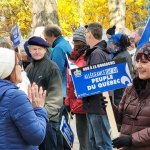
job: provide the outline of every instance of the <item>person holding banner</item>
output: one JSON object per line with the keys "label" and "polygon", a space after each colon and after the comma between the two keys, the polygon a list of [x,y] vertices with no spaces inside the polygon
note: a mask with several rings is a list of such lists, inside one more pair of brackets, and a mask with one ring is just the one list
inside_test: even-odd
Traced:
{"label": "person holding banner", "polygon": [[48,121],[48,117],[46,109],[44,107],[46,92],[40,86],[40,88],[34,83],[29,86],[29,90],[28,96],[15,85],[22,81],[21,74],[21,61],[18,53],[11,49],[5,48],[0,48],[0,150],[8,150],[12,149],[14,150],[18,149],[27,150],[32,150],[30,149],[38,150],[38,146],[44,139],[46,132],[46,125]]}
{"label": "person holding banner", "polygon": [[[83,109],[83,104],[82,99],[77,98],[75,94],[75,90],[71,78],[68,71],[67,78],[67,87],[65,103],[67,110],[72,113],[75,114],[76,122],[76,128],[79,141],[80,145],[80,150],[88,150],[90,145],[89,146],[88,135],[88,129],[86,115],[84,110]],[[79,27],[81,28],[76,29],[73,35],[73,37],[74,47],[70,56],[69,57],[70,61],[72,61],[75,65],[79,67],[83,67],[85,64],[84,56],[86,51],[89,47],[86,45],[85,32],[85,28],[83,27]]]}
{"label": "person holding banner", "polygon": [[[90,143],[92,146],[91,150],[112,150],[112,144],[110,134],[110,127],[106,113],[106,112],[105,108],[103,104],[104,102],[104,98],[101,92],[100,94],[96,94],[91,96],[85,97],[83,99],[83,106],[86,112],[86,114],[89,130],[89,139]],[[106,62],[110,60],[109,55],[107,52],[107,43],[103,40],[102,39],[102,33],[103,29],[100,23],[96,22],[93,22],[86,26],[86,41],[87,43],[90,47],[91,48],[86,51],[85,58],[86,62],[86,66],[94,65],[95,64],[102,63]]]}
{"label": "person holding banner", "polygon": [[139,49],[135,55],[135,59],[136,63],[135,63],[137,71],[137,75],[138,76],[133,79],[133,85],[126,88],[121,101],[118,107],[113,105],[114,107],[114,111],[116,115],[117,120],[121,125],[121,129],[120,131],[121,135],[117,138],[113,140],[113,147],[116,148],[122,148],[122,150],[150,150],[150,112],[149,114],[150,106],[150,43],[145,44],[141,49]]}
{"label": "person holding banner", "polygon": [[[127,61],[131,76],[133,77],[133,69],[132,60],[131,56],[127,50],[127,47],[130,46],[130,41],[127,35],[119,33],[118,34],[112,35],[112,39],[111,39],[114,51],[114,53],[113,51],[114,55],[113,60],[122,58],[126,58],[126,62]],[[114,98],[113,102],[114,100],[115,105],[119,105],[119,103],[122,97],[124,90],[125,89],[118,89],[114,91]]]}

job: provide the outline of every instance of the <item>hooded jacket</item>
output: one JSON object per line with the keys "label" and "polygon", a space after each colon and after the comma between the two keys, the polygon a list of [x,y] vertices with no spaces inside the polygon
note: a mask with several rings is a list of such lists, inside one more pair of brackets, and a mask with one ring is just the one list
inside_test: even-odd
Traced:
{"label": "hooded jacket", "polygon": [[[70,106],[71,112],[78,114],[85,114],[85,111],[83,109],[83,101],[80,99],[76,97],[75,92],[75,91],[72,80],[71,81],[71,77],[68,72],[67,77],[67,88],[66,95],[65,104],[66,106]],[[84,59],[84,57],[85,53],[83,53],[75,62],[74,60],[74,64],[79,67],[83,67],[86,63]]]}
{"label": "hooded jacket", "polygon": [[46,108],[33,108],[27,97],[27,95],[22,91],[18,90],[18,89],[15,84],[11,83],[10,81],[4,80],[0,80],[0,150],[17,150],[15,149],[24,150],[38,150],[38,146],[43,140],[45,136],[46,130],[46,125],[48,120],[47,113],[45,109]]}
{"label": "hooded jacket", "polygon": [[[85,56],[86,64],[86,66],[92,65],[100,63],[102,63],[106,62],[110,60],[109,54],[107,50],[107,43],[104,41],[99,42],[96,46],[95,46],[91,49],[88,50]],[[102,108],[102,103],[103,99],[102,97],[102,93],[98,94],[97,94],[86,97],[83,98],[83,106],[85,110],[87,113],[96,114],[106,114],[106,112],[104,108]]]}
{"label": "hooded jacket", "polygon": [[66,54],[69,53],[70,55],[72,48],[68,41],[65,40],[63,36],[59,36],[54,42],[52,46],[53,49],[50,56],[50,59],[54,61],[58,66],[62,76],[63,93],[63,97],[66,97],[66,83],[67,75],[66,77],[67,71],[66,73],[67,69]]}
{"label": "hooded jacket", "polygon": [[121,101],[118,108],[117,118],[118,122],[120,122],[122,126],[120,131],[121,133],[121,135],[131,135],[132,137],[132,146],[128,147],[124,147],[123,150],[150,150],[150,112],[149,114],[150,106],[150,81],[148,80],[146,81],[138,79],[134,79],[133,82],[133,86],[129,87],[126,88],[125,92]]}

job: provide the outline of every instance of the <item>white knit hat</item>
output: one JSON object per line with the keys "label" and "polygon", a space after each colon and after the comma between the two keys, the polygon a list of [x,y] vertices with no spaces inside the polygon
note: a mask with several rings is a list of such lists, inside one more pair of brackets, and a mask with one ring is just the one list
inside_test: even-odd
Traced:
{"label": "white knit hat", "polygon": [[14,68],[15,64],[15,52],[13,50],[5,48],[1,48],[0,46],[0,79],[4,79],[10,75]]}

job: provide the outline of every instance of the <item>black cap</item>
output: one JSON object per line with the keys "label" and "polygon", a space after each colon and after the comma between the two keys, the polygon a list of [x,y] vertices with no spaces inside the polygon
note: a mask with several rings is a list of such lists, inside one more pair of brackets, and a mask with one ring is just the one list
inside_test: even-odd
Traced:
{"label": "black cap", "polygon": [[115,33],[116,26],[112,26],[114,27],[108,29],[106,32],[106,34],[112,35],[116,34]]}
{"label": "black cap", "polygon": [[31,37],[28,41],[28,45],[35,45],[47,48],[51,47],[50,46],[45,40],[40,37],[36,36]]}

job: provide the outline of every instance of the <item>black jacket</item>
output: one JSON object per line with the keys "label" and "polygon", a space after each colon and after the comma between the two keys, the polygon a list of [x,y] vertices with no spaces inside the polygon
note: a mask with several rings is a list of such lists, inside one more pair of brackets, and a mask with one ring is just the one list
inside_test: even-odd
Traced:
{"label": "black jacket", "polygon": [[[110,61],[109,53],[107,51],[107,45],[105,41],[102,41],[100,42],[95,46],[91,49],[88,50],[85,56],[86,62],[86,66],[92,65],[100,63],[103,63],[107,61]],[[83,98],[83,104],[84,102],[83,106],[85,110],[87,113],[96,114],[104,114],[106,113],[104,108],[102,107],[102,103],[103,99],[102,98],[102,94],[100,94],[102,93],[90,96]]]}

